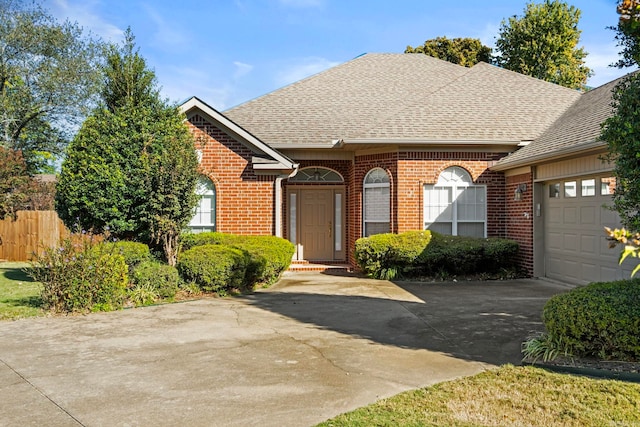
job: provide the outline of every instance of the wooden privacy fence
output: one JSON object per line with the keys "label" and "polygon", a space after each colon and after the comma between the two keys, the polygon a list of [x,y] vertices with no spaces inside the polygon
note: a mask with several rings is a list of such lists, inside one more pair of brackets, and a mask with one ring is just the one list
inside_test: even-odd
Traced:
{"label": "wooden privacy fence", "polygon": [[51,247],[58,246],[62,238],[70,234],[60,219],[55,211],[18,211],[15,220],[7,219],[0,221],[0,260],[9,261],[27,261],[31,259],[34,252],[41,252],[44,247]]}

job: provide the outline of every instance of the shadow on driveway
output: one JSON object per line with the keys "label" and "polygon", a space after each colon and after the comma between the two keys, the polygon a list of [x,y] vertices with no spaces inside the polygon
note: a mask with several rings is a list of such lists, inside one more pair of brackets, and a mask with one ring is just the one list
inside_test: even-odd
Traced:
{"label": "shadow on driveway", "polygon": [[521,343],[531,336],[544,330],[541,318],[543,306],[551,296],[569,290],[567,285],[532,279],[503,281],[434,283],[377,281],[353,275],[324,275],[309,273],[293,273],[286,276],[276,286],[241,298],[250,304],[320,328],[366,339],[381,344],[413,349],[423,349],[447,354],[461,359],[498,365],[506,363],[519,364],[521,360]]}

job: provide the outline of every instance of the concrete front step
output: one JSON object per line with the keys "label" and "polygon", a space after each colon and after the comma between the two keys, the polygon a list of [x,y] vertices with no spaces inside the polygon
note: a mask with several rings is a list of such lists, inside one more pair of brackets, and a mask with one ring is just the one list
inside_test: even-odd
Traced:
{"label": "concrete front step", "polygon": [[349,272],[353,271],[353,267],[351,265],[343,263],[330,263],[302,261],[293,261],[289,267],[288,271],[295,272],[314,272],[333,271],[337,270],[342,271]]}

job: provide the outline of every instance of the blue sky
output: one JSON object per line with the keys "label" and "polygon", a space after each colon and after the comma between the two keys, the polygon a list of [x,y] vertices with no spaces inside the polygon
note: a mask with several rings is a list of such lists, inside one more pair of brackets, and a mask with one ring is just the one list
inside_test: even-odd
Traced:
{"label": "blue sky", "polygon": [[[163,95],[174,101],[183,101],[194,94],[221,111],[353,58],[363,53],[403,52],[407,45],[417,46],[436,36],[480,38],[485,44],[493,47],[502,20],[514,15],[522,16],[527,1],[499,0],[456,2],[425,0],[368,1],[326,0],[204,0],[197,2],[149,0],[45,0],[43,4],[59,20],[68,19],[108,41],[120,42],[125,28],[131,27],[141,54],[156,73]],[[567,2],[582,11],[579,27],[582,31],[581,44],[589,53],[586,64],[596,72],[589,82],[590,86],[598,86],[630,71],[607,67],[617,59],[618,48],[615,43],[614,32],[605,28],[617,23],[616,0],[576,0]]]}

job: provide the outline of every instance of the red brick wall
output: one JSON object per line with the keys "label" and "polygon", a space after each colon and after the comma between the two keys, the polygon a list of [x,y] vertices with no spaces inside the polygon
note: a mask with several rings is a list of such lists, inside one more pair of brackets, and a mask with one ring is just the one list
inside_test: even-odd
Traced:
{"label": "red brick wall", "polygon": [[199,116],[195,115],[189,119],[196,141],[196,146],[202,150],[203,154],[201,164],[202,172],[211,179],[216,186],[217,210],[217,231],[238,234],[274,234],[274,176],[259,176],[255,174],[251,162],[253,154],[248,148]]}
{"label": "red brick wall", "polygon": [[491,162],[500,158],[503,154],[488,153],[411,152],[406,152],[399,155],[397,180],[398,232],[423,229],[423,184],[435,184],[441,172],[449,167],[458,166],[468,171],[475,183],[487,186],[487,236],[492,237],[504,237],[505,233],[504,192],[504,177],[502,173],[487,170]]}
{"label": "red brick wall", "polygon": [[[506,182],[505,191],[507,196],[506,201],[506,222],[507,238],[517,241],[520,245],[520,249],[518,257],[518,263],[525,271],[529,276],[533,276],[533,263],[534,259],[533,236],[533,223],[534,219],[533,202],[533,182],[531,173],[518,175],[506,177]],[[516,188],[522,184],[526,184],[526,190],[522,193],[520,201],[514,200],[515,192]]]}

